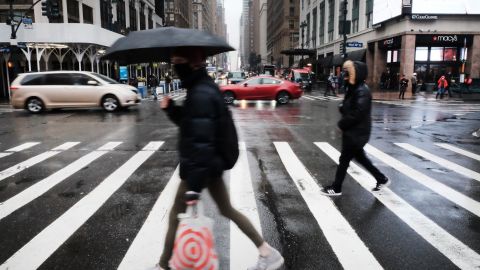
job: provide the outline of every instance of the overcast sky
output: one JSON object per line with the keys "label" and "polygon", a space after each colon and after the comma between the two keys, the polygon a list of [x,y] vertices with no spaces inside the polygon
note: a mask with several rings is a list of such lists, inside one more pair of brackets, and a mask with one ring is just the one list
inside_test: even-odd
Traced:
{"label": "overcast sky", "polygon": [[[229,44],[238,50],[239,46],[239,30],[240,18],[242,10],[242,0],[224,0],[225,8],[225,19],[227,26],[227,32],[229,36]],[[237,69],[236,67],[237,63],[236,58],[237,60],[237,51],[230,53],[231,68],[233,70]]]}

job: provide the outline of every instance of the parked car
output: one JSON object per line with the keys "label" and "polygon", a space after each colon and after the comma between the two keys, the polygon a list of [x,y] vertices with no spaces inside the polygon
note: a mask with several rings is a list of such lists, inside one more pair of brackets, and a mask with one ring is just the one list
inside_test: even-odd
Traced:
{"label": "parked car", "polygon": [[303,93],[299,84],[293,83],[289,81],[276,78],[269,76],[255,76],[244,81],[240,84],[221,86],[221,91],[223,95],[224,99],[227,104],[231,104],[235,100],[275,100],[281,104],[286,104],[292,99],[297,99],[301,97]]}
{"label": "parked car", "polygon": [[112,112],[124,107],[133,106],[140,102],[137,89],[133,86],[122,84],[106,76],[97,73],[76,71],[53,71],[51,72],[40,72],[19,74],[17,78],[11,83],[12,99],[12,104],[14,108],[21,109],[25,109],[32,113],[38,113],[47,109],[60,108],[70,108],[101,107],[107,111]]}
{"label": "parked car", "polygon": [[227,79],[227,84],[235,84],[243,81],[246,79],[246,75],[245,72],[241,71],[230,71],[232,72],[228,72]]}
{"label": "parked car", "polygon": [[301,68],[303,69],[291,69],[288,75],[287,74],[287,79],[293,82],[299,83],[301,86],[301,88],[307,91],[311,91],[312,89],[312,76],[310,70],[305,68]]}

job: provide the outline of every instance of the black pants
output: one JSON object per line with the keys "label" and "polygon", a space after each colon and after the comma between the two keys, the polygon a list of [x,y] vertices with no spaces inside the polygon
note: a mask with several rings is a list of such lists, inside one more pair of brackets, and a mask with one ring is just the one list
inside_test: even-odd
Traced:
{"label": "black pants", "polygon": [[401,87],[399,95],[399,99],[404,99],[404,94],[405,96],[406,89],[402,88]]}
{"label": "black pants", "polygon": [[336,172],[335,181],[332,186],[337,191],[341,191],[342,185],[346,175],[347,170],[349,166],[350,161],[354,158],[360,164],[369,172],[372,174],[377,181],[382,181],[385,179],[385,175],[376,168],[369,159],[364,152],[363,147],[359,148],[355,147],[356,148],[348,147],[342,147],[341,155],[339,161],[339,165]]}

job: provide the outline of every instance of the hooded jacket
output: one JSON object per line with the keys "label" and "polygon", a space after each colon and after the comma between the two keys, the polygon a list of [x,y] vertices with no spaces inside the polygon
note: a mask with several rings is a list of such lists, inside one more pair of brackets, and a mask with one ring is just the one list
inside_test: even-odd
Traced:
{"label": "hooded jacket", "polygon": [[180,129],[179,147],[180,163],[180,176],[182,180],[186,181],[191,191],[201,192],[202,188],[206,186],[209,180],[218,178],[222,175],[224,168],[224,163],[221,157],[218,149],[219,145],[218,130],[220,127],[219,119],[224,111],[224,102],[218,87],[208,75],[205,67],[194,71],[189,77],[182,80],[182,84],[187,90],[187,94],[183,106],[176,106],[172,99],[166,110],[169,117]]}
{"label": "hooded jacket", "polygon": [[368,73],[367,67],[365,63],[357,61],[346,61],[342,67],[348,71],[349,78],[346,87],[346,95],[340,107],[340,111],[342,115],[341,119],[338,123],[338,127],[342,130],[343,140],[344,145],[354,147],[358,147],[362,148],[369,140],[371,131],[371,103],[372,97],[369,88],[365,83]]}

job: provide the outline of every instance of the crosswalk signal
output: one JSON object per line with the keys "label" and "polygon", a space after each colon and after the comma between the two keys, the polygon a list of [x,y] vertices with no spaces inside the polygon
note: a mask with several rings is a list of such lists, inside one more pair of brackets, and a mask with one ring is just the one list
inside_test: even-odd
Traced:
{"label": "crosswalk signal", "polygon": [[343,55],[345,54],[345,44],[342,42],[340,45],[340,54]]}
{"label": "crosswalk signal", "polygon": [[49,19],[52,18],[58,18],[60,16],[59,5],[58,0],[50,0],[50,4],[51,6]]}

